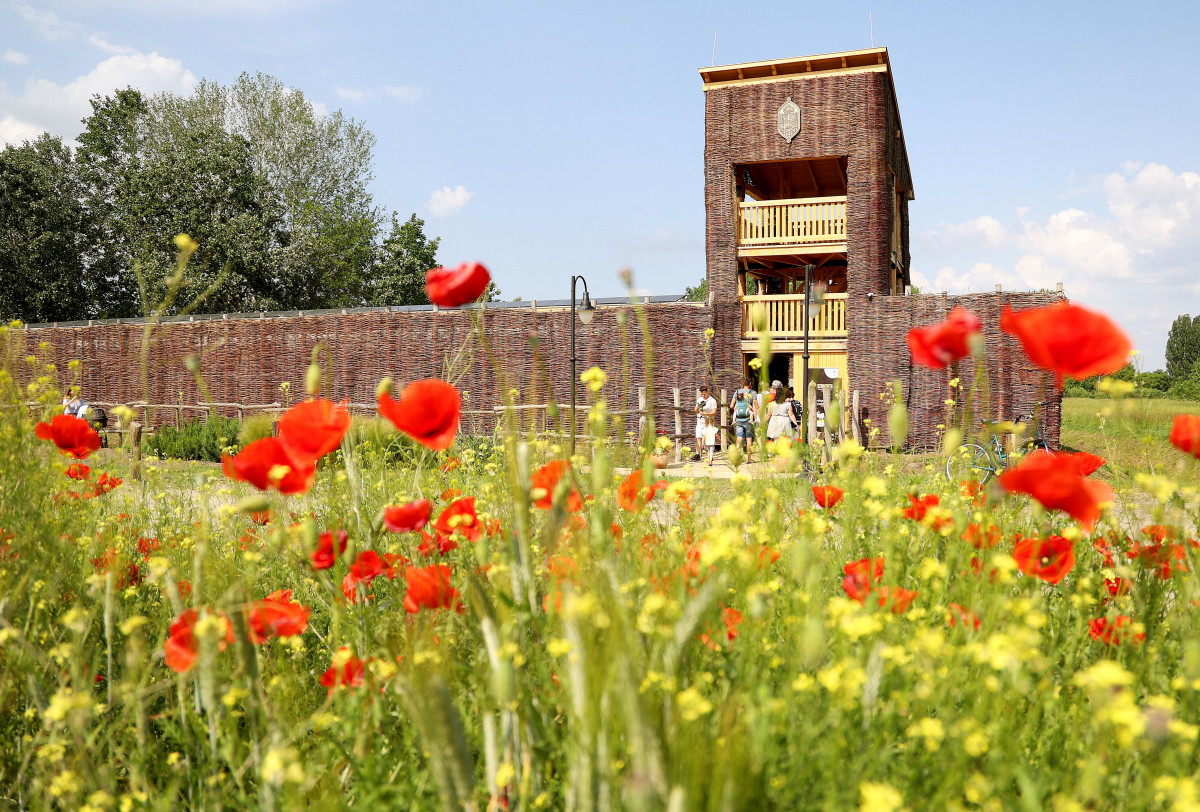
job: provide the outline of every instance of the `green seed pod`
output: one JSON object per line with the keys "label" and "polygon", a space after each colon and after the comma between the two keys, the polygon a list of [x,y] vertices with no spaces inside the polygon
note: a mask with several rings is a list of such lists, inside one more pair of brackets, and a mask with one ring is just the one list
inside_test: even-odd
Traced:
{"label": "green seed pod", "polygon": [[310,396],[317,397],[320,393],[321,389],[322,377],[320,366],[314,362],[309,365],[306,375],[306,390]]}
{"label": "green seed pod", "polygon": [[376,390],[376,399],[384,395],[391,395],[393,390],[394,383],[390,377],[385,377],[378,383]]}
{"label": "green seed pod", "polygon": [[253,513],[268,510],[270,506],[269,500],[264,495],[256,495],[244,498],[235,505],[235,511],[242,513]]}

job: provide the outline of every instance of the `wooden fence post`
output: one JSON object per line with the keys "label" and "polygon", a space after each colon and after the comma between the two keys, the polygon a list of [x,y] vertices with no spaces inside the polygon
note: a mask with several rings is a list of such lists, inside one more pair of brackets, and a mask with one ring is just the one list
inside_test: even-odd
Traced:
{"label": "wooden fence post", "polygon": [[142,423],[134,421],[130,427],[131,449],[131,479],[136,480],[140,480],[141,450],[141,445]]}
{"label": "wooden fence post", "polygon": [[681,410],[681,397],[679,387],[673,387],[673,394],[675,436],[673,439],[674,451],[674,461],[677,465],[681,463],[682,413]]}
{"label": "wooden fence post", "polygon": [[727,390],[721,388],[719,409],[720,415],[720,447],[722,452],[727,452],[727,436],[728,412],[728,401]]}
{"label": "wooden fence post", "polygon": [[839,444],[845,440],[846,435],[845,428],[845,424],[847,417],[847,410],[846,389],[839,387],[837,397],[838,402],[839,420],[837,428]]}
{"label": "wooden fence post", "polygon": [[640,448],[642,445],[647,425],[647,412],[646,391],[645,387],[638,387],[638,407],[639,411],[638,420],[638,430],[636,440],[636,447]]}
{"label": "wooden fence post", "polygon": [[860,395],[859,390],[855,389],[852,394],[851,405],[852,412],[851,419],[851,427],[853,439],[860,445],[863,445],[859,420],[860,412]]}

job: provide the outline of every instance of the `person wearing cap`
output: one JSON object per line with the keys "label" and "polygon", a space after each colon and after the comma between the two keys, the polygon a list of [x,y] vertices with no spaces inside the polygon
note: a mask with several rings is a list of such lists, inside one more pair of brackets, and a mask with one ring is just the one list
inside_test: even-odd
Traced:
{"label": "person wearing cap", "polygon": [[88,411],[90,407],[88,403],[83,399],[76,388],[68,397],[64,397],[63,402],[63,408],[64,414],[74,416],[86,420]]}

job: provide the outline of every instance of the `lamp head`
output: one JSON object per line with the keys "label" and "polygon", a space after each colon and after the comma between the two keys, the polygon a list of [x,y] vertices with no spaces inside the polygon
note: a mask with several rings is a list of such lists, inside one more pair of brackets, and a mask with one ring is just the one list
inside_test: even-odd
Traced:
{"label": "lamp head", "polygon": [[586,325],[590,324],[595,313],[596,308],[585,290],[581,305],[578,310],[578,315],[582,324]]}

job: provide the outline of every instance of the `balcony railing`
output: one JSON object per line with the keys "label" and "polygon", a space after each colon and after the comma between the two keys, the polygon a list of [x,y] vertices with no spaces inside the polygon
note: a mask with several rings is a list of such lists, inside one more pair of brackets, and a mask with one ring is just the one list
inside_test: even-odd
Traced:
{"label": "balcony railing", "polygon": [[739,246],[756,247],[846,242],[846,196],[831,197],[739,202]]}
{"label": "balcony railing", "polygon": [[[761,333],[757,325],[762,324],[765,331],[773,338],[801,338],[804,332],[803,310],[804,304],[804,294],[784,295],[748,295],[742,297],[742,329],[744,337],[758,337]],[[847,334],[846,327],[846,293],[826,294],[820,309],[809,321],[809,338],[845,338]]]}

